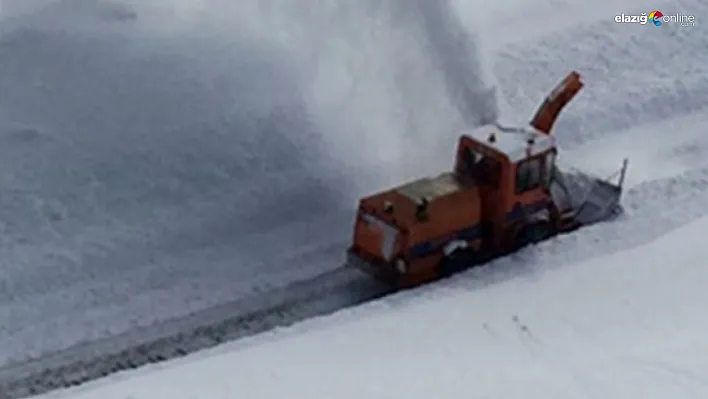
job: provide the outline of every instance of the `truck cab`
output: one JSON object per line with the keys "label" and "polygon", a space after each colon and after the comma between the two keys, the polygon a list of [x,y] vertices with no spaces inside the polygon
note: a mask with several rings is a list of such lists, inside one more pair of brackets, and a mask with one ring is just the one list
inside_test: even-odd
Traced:
{"label": "truck cab", "polygon": [[545,99],[527,127],[510,127],[492,124],[460,132],[452,170],[433,177],[419,179],[362,198],[358,205],[352,244],[347,251],[349,264],[359,268],[387,283],[399,288],[414,286],[443,277],[577,227],[603,220],[617,212],[626,162],[621,171],[620,182],[616,185],[583,173],[566,173],[556,167],[557,148],[554,136],[550,132],[559,113],[582,87],[579,74],[571,72]]}
{"label": "truck cab", "polygon": [[531,218],[540,221],[549,220],[550,216],[549,209],[552,204],[550,188],[555,168],[556,149],[554,137],[531,128],[511,128],[498,125],[489,125],[474,130],[462,135],[459,141],[454,171],[460,180],[473,179],[479,187],[479,201],[482,208],[482,221],[487,227],[484,238],[484,246],[486,251],[495,253],[514,246],[512,242],[520,232],[521,226],[527,226]]}

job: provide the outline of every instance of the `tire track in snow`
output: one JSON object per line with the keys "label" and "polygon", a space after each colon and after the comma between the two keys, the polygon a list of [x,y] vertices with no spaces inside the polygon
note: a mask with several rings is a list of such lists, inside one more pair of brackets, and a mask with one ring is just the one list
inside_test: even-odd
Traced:
{"label": "tire track in snow", "polygon": [[340,309],[379,298],[388,293],[388,289],[355,270],[343,267],[304,281],[254,297],[242,299],[165,323],[158,324],[100,341],[79,345],[51,355],[0,368],[0,398],[19,398],[41,394],[57,389],[80,385],[86,382],[118,372],[179,357],[229,341],[263,332],[279,326],[286,326],[301,320],[334,312]]}

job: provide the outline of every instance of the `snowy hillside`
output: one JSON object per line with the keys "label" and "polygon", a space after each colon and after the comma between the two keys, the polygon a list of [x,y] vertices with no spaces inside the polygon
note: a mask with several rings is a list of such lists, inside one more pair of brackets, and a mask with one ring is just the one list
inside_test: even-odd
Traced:
{"label": "snowy hillside", "polygon": [[[308,9],[285,1],[265,4],[257,1],[75,0],[27,2],[4,0],[0,18],[0,307],[0,364],[29,357],[228,303],[336,269],[349,239],[353,203],[360,195],[410,177],[449,167],[457,129],[464,119],[442,71],[451,67],[421,41],[421,18],[405,2],[320,2]],[[476,34],[478,81],[466,81],[471,86],[497,85],[503,116],[525,122],[548,90],[572,68],[581,72],[587,87],[562,115],[556,127],[563,161],[609,176],[626,155],[631,159],[622,219],[565,236],[448,281],[395,296],[326,318],[228,345],[162,366],[150,367],[58,396],[87,398],[164,397],[178,398],[387,397],[550,397],[703,397],[708,395],[708,348],[701,342],[704,272],[700,237],[708,224],[708,136],[704,135],[708,120],[708,30],[701,19],[708,7],[699,0],[665,1],[650,5],[667,14],[696,15],[696,26],[616,24],[615,14],[651,13],[640,0],[584,2],[579,0],[523,2],[510,0],[491,3],[457,1],[462,19]]]}

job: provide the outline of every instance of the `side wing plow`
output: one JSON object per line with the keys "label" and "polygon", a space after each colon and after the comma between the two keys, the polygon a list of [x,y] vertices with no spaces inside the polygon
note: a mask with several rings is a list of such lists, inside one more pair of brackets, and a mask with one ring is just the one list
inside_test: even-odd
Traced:
{"label": "side wing plow", "polygon": [[[577,171],[568,172],[558,171],[552,189],[553,196],[557,203],[561,205],[563,209],[572,210],[572,219],[580,225],[588,225],[612,219],[622,213],[623,209],[620,203],[625,178],[629,160],[624,158],[621,169],[605,180],[583,172]],[[616,177],[617,181],[613,182]]]}

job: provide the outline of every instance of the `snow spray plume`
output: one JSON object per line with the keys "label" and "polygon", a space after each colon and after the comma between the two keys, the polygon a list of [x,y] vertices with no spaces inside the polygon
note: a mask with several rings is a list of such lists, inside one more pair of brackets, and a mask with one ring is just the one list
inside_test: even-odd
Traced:
{"label": "snow spray plume", "polygon": [[[365,187],[351,188],[353,200],[362,191],[448,166],[450,148],[461,125],[477,125],[496,119],[496,105],[493,92],[485,82],[476,41],[464,28],[448,1],[394,0],[386,2],[363,0],[357,2],[314,0],[307,3],[285,0],[231,2],[223,0],[71,0],[73,9],[81,9],[82,20],[93,20],[97,29],[106,27],[107,16],[129,14],[115,10],[132,10],[133,20],[112,21],[111,27],[125,26],[127,34],[148,36],[140,39],[146,49],[150,43],[170,53],[178,52],[188,65],[191,77],[207,87],[211,79],[219,77],[219,92],[235,93],[231,97],[208,102],[234,120],[252,119],[253,113],[265,119],[272,109],[282,109],[282,102],[297,102],[302,112],[286,112],[313,123],[314,133],[305,133],[284,123],[280,137],[296,146],[288,152],[302,161],[317,160],[318,166],[307,169],[319,179],[326,173],[361,182]],[[288,76],[288,97],[266,80],[264,90],[244,90],[242,85],[254,81],[244,63],[260,46],[282,52],[284,56],[262,62]],[[258,136],[255,130],[228,128],[219,131],[241,132],[245,138]],[[370,186],[363,177],[369,170],[373,177]],[[240,41],[248,41],[251,50],[243,51]],[[269,158],[270,154],[261,153],[260,157]]]}
{"label": "snow spray plume", "polygon": [[431,1],[427,0],[407,1],[406,6],[412,6],[429,41],[428,51],[443,75],[447,91],[453,104],[457,107],[462,117],[469,126],[475,126],[495,122],[498,117],[498,106],[496,98],[496,91],[488,82],[481,60],[481,56],[476,38],[466,30],[449,1],[445,0]]}

